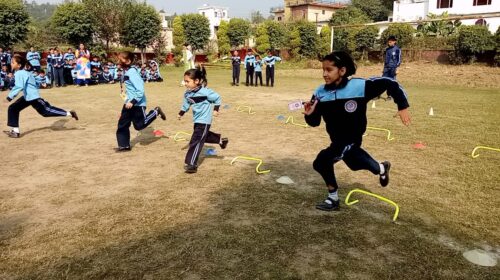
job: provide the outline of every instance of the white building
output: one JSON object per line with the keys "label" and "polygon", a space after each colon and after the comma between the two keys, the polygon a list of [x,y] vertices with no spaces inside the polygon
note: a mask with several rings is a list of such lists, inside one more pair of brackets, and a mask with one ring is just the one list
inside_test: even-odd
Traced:
{"label": "white building", "polygon": [[198,8],[198,13],[202,15],[207,18],[208,18],[210,25],[210,29],[211,33],[210,40],[216,39],[216,34],[220,25],[221,22],[224,21],[228,22],[230,20],[228,16],[228,8],[223,7],[211,6],[205,3],[202,7]]}
{"label": "white building", "polygon": [[412,22],[426,19],[429,14],[441,15],[446,11],[450,17],[458,16],[471,18],[469,19],[460,20],[463,24],[468,25],[480,24],[487,25],[490,31],[494,33],[500,25],[500,0],[399,0],[394,2],[392,21],[395,22]]}
{"label": "white building", "polygon": [[161,32],[163,37],[165,41],[165,47],[168,52],[169,52],[174,48],[173,43],[173,31],[170,20],[169,19],[171,15],[167,13],[162,9],[159,12],[160,17],[162,21],[162,30]]}

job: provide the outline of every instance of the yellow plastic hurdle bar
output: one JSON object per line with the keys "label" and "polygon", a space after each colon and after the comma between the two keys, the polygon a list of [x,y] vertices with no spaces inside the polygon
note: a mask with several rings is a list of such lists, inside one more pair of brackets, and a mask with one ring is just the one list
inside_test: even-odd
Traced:
{"label": "yellow plastic hurdle bar", "polygon": [[237,109],[238,112],[248,112],[249,115],[252,115],[256,113],[257,112],[252,112],[252,107],[248,106],[238,106]]}
{"label": "yellow plastic hurdle bar", "polygon": [[263,163],[262,159],[250,157],[244,156],[237,156],[231,161],[231,165],[233,165],[236,160],[240,159],[244,159],[248,160],[255,161],[259,162],[255,169],[258,174],[266,174],[272,171],[270,170],[260,170],[260,168]]}
{"label": "yellow plastic hurdle bar", "polygon": [[286,121],[285,124],[291,124],[297,126],[308,128],[309,126],[306,124],[301,124],[295,123],[294,118],[293,116],[289,116]]}
{"label": "yellow plastic hurdle bar", "polygon": [[381,128],[375,127],[367,127],[368,130],[382,131],[387,132],[387,140],[390,141],[394,140],[395,138],[390,135],[392,134],[391,131],[388,129]]}
{"label": "yellow plastic hurdle bar", "polygon": [[359,202],[359,200],[354,200],[350,202],[349,203],[349,199],[353,193],[362,193],[371,196],[388,203],[394,206],[395,208],[395,212],[392,220],[395,222],[399,214],[399,205],[394,202],[393,201],[379,195],[373,193],[358,189],[353,189],[355,190],[350,191],[347,196],[345,200],[346,205],[351,205],[355,204]]}
{"label": "yellow plastic hurdle bar", "polygon": [[187,138],[180,136],[182,135],[191,136],[191,134],[183,131],[182,131],[175,133],[174,140],[176,142],[185,141],[189,140]]}
{"label": "yellow plastic hurdle bar", "polygon": [[479,146],[475,147],[471,154],[472,158],[476,158],[480,156],[479,154],[476,154],[477,151],[481,149],[490,150],[500,152],[500,149],[496,148],[489,147],[485,146]]}

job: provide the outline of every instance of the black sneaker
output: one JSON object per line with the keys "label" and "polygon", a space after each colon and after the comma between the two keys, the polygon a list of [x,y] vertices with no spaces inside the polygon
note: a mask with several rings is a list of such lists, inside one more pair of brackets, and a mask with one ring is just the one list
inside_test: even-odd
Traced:
{"label": "black sneaker", "polygon": [[386,187],[389,183],[389,173],[391,165],[390,162],[387,161],[380,163],[384,166],[385,170],[384,174],[381,174],[380,177],[380,183],[382,187]]}
{"label": "black sneaker", "polygon": [[225,149],[226,148],[229,141],[228,138],[223,138],[221,139],[221,143],[220,145],[221,149]]}
{"label": "black sneaker", "polygon": [[20,133],[15,132],[11,130],[9,131],[4,131],[4,132],[8,137],[13,138],[20,138]]}
{"label": "black sneaker", "polygon": [[71,111],[70,112],[72,118],[74,118],[77,122],[79,119],[77,113],[73,110]]}
{"label": "black sneaker", "polygon": [[116,150],[117,153],[127,152],[131,151],[131,147],[129,146],[125,147],[118,147]]}
{"label": "black sneaker", "polygon": [[316,205],[316,209],[323,211],[337,211],[339,210],[340,202],[339,200],[335,201],[328,197],[327,196],[326,200]]}
{"label": "black sneaker", "polygon": [[160,117],[161,119],[165,121],[166,120],[166,116],[165,114],[159,106],[155,108],[155,109]]}
{"label": "black sneaker", "polygon": [[197,166],[191,165],[185,165],[185,167],[184,168],[186,173],[192,174],[197,172]]}

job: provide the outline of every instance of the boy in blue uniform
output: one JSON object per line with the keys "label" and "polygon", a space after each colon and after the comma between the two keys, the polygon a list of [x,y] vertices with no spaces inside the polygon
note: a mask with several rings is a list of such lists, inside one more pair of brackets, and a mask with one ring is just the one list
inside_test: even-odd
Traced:
{"label": "boy in blue uniform", "polygon": [[39,72],[41,68],[41,64],[40,63],[41,57],[39,53],[35,51],[33,47],[31,47],[29,52],[28,52],[26,57],[28,61],[31,65],[34,71],[35,71]]}
{"label": "boy in blue uniform", "polygon": [[158,68],[157,64],[151,64],[151,68],[149,72],[149,81],[154,82],[163,82],[163,79]]}
{"label": "boy in blue uniform", "polygon": [[103,71],[100,76],[100,81],[98,82],[105,84],[115,84],[114,77],[109,70],[109,68],[106,64],[103,69]]}
{"label": "boy in blue uniform", "polygon": [[179,121],[191,107],[193,112],[194,131],[189,144],[189,149],[185,158],[185,169],[186,173],[197,173],[197,163],[205,142],[208,143],[219,144],[222,149],[225,149],[228,143],[228,138],[221,138],[221,135],[211,132],[210,128],[212,121],[212,104],[214,104],[214,115],[217,116],[221,105],[221,98],[219,94],[203,86],[205,79],[202,71],[198,69],[190,69],[184,73],[184,81],[187,90],[184,95],[184,102],[178,116]]}
{"label": "boy in blue uniform", "polygon": [[118,124],[118,128],[116,133],[117,137],[118,147],[117,152],[125,152],[131,150],[130,139],[130,125],[133,124],[134,128],[139,131],[147,128],[159,115],[162,120],[166,120],[166,116],[163,112],[160,107],[156,107],[147,114],[146,113],[146,99],[144,87],[144,83],[140,76],[139,69],[133,66],[135,58],[133,53],[129,52],[122,52],[118,57],[125,70],[123,79],[126,90],[126,97],[125,101]]}
{"label": "boy in blue uniform", "polygon": [[397,41],[395,37],[391,35],[388,39],[388,46],[385,51],[385,59],[384,64],[383,77],[390,77],[388,78],[396,79],[397,73],[397,69],[401,64],[401,49],[396,45]]}
{"label": "boy in blue uniform", "polygon": [[261,59],[260,55],[256,55],[255,66],[255,86],[257,87],[260,79],[260,85],[263,86],[262,71],[262,67],[263,63]]}
{"label": "boy in blue uniform", "polygon": [[271,87],[275,86],[274,85],[275,75],[275,63],[281,61],[281,58],[273,55],[273,53],[270,49],[268,52],[268,56],[263,59],[265,60],[263,60],[266,65],[266,86],[269,86],[269,82],[271,82]]}
{"label": "boy in blue uniform", "polygon": [[247,55],[245,57],[244,62],[244,66],[246,70],[246,86],[250,86],[249,85],[253,86],[253,80],[255,65],[255,56],[253,55],[253,51],[252,49],[248,49]]}
{"label": "boy in blue uniform", "polygon": [[38,113],[44,117],[71,117],[78,121],[78,117],[75,111],[68,111],[52,106],[46,101],[40,97],[39,92],[34,75],[32,73],[25,70],[25,66],[28,64],[27,60],[19,55],[14,55],[11,64],[13,70],[15,70],[15,85],[14,87],[7,97],[8,102],[12,101],[22,90],[24,94],[8,107],[8,125],[12,128],[8,131],[3,131],[11,138],[20,138],[19,121],[20,112],[29,106],[32,106]]}
{"label": "boy in blue uniform", "polygon": [[89,63],[91,64],[91,68],[92,70],[97,69],[99,73],[102,69],[101,68],[101,63],[99,62],[99,58],[97,57],[93,57],[93,60]]}
{"label": "boy in blue uniform", "polygon": [[65,86],[64,75],[64,63],[65,65],[64,57],[59,51],[59,49],[55,48],[54,53],[51,57],[51,64],[53,68],[54,85],[57,87]]}
{"label": "boy in blue uniform", "polygon": [[72,49],[73,48],[68,48],[68,50],[64,55],[63,57],[64,61],[64,68],[63,72],[64,80],[65,84],[73,84],[73,80],[71,72],[73,68],[73,63],[75,59],[75,55]]}
{"label": "boy in blue uniform", "polygon": [[232,58],[231,56],[232,72],[232,81],[233,81],[232,85],[235,86],[239,86],[240,75],[240,71],[241,59],[239,55],[238,51],[234,51],[233,54]]}
{"label": "boy in blue uniform", "polygon": [[2,80],[2,85],[0,88],[0,90],[4,90],[8,89],[10,82],[9,76],[8,78],[9,73],[8,69],[6,65],[2,65],[4,66],[1,66],[0,75],[0,80]]}
{"label": "boy in blue uniform", "polygon": [[333,165],[342,159],[351,170],[368,170],[379,177],[380,184],[384,187],[389,184],[389,171],[391,166],[389,162],[378,163],[365,151],[361,148],[362,138],[367,126],[366,109],[369,101],[387,91],[388,95],[392,96],[398,107],[398,114],[405,125],[410,125],[409,105],[406,94],[402,88],[395,80],[388,78],[372,78],[367,80],[355,78],[349,79],[356,71],[356,67],[350,55],[344,52],[335,52],[323,58],[323,77],[326,83],[316,90],[311,101],[305,104],[305,119],[308,125],[315,127],[319,126],[322,118],[326,125],[326,129],[332,142],[329,147],[319,153],[313,164],[314,169],[323,177],[329,192],[327,198],[322,202],[316,205],[317,209],[325,211],[339,210],[338,186],[335,177]]}

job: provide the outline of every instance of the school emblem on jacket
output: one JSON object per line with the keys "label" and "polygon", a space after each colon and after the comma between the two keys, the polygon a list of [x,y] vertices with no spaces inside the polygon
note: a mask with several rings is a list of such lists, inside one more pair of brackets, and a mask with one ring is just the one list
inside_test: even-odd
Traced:
{"label": "school emblem on jacket", "polygon": [[350,113],[354,112],[355,110],[356,112],[357,106],[358,106],[356,101],[352,100],[350,100],[345,103],[345,110]]}

